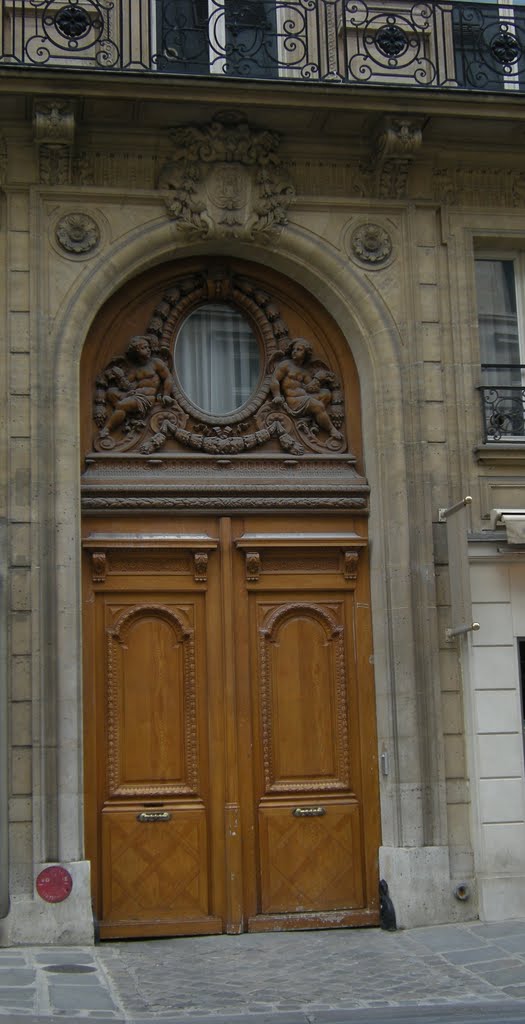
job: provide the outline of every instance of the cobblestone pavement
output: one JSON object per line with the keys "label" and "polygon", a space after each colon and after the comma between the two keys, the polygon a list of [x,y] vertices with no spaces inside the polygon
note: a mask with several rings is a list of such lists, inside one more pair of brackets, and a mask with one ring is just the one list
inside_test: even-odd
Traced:
{"label": "cobblestone pavement", "polygon": [[[85,1020],[135,1024],[157,1021],[166,1024],[244,1024],[246,1018],[256,1024],[334,1024],[344,1021],[360,1024],[375,1009],[386,1008],[389,1020],[407,1020],[408,1009],[415,1006],[440,1007],[439,1021],[448,1019],[447,1010],[460,1003],[464,1007],[462,1020],[482,1021],[485,1004],[501,1004],[513,1019],[525,1021],[525,920],[498,924],[443,925],[389,933],[377,929],[187,938],[106,943],[96,947],[43,947],[0,949],[0,1020],[36,1022]],[[399,1017],[396,1007],[406,1008]]]}

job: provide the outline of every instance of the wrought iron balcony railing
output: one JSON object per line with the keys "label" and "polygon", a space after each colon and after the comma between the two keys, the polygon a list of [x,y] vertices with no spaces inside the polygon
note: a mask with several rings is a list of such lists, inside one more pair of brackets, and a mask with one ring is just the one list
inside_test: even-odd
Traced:
{"label": "wrought iron balcony railing", "polygon": [[4,67],[88,69],[118,72],[154,72],[284,81],[479,90],[525,89],[525,8],[518,4],[399,0],[286,0],[66,0],[0,0],[0,71]]}
{"label": "wrought iron balcony railing", "polygon": [[493,379],[494,383],[479,386],[481,398],[485,442],[502,441],[512,441],[524,443],[525,439],[525,365],[483,364],[482,371]]}

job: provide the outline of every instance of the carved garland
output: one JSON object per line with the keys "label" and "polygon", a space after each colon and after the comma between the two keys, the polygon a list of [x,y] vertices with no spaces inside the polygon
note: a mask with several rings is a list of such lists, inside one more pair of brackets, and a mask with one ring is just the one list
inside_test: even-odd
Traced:
{"label": "carved garland", "polygon": [[[135,607],[121,616],[114,627],[107,630],[107,683],[106,698],[108,741],[106,770],[109,796],[126,796],[192,794],[198,792],[198,746],[196,714],[194,631],[181,622],[177,616],[167,608],[157,605],[146,605]],[[187,782],[171,782],[155,786],[127,785],[121,783],[121,765],[120,732],[118,726],[118,690],[115,659],[118,645],[124,646],[125,633],[134,620],[148,613],[161,618],[175,628],[178,640],[183,643],[184,673],[184,727],[186,755],[185,759]]]}
{"label": "carved garland", "polygon": [[[259,628],[259,642],[261,706],[263,743],[263,760],[266,792],[287,792],[315,790],[334,791],[347,790],[350,784],[349,771],[349,752],[348,713],[344,645],[344,630],[331,613],[319,606],[300,603],[290,603],[273,610],[269,614],[264,625]],[[337,730],[336,746],[337,754],[337,777],[326,781],[316,780],[314,787],[310,782],[276,782],[273,763],[271,696],[271,677],[268,650],[268,644],[276,642],[278,630],[285,621],[300,613],[318,621],[325,631],[328,641],[335,642]]]}

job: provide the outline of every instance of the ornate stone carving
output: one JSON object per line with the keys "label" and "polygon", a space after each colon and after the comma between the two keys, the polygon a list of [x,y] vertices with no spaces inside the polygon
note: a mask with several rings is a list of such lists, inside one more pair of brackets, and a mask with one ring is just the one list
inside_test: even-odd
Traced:
{"label": "ornate stone carving", "polygon": [[441,167],[433,170],[432,179],[432,196],[436,201],[445,205],[462,205],[486,207],[514,207],[525,206],[525,174],[519,170],[502,167],[461,167]]}
{"label": "ornate stone carving", "polygon": [[[96,451],[137,451],[148,456],[163,449],[190,450],[216,456],[241,454],[260,447],[283,451],[295,456],[310,452],[345,452],[343,395],[341,385],[332,369],[315,355],[311,341],[302,338],[288,339],[289,332],[277,304],[254,282],[243,277],[231,276],[217,268],[207,276],[199,275],[177,280],[154,311],[145,334],[132,337],[125,353],[112,359],[96,380],[93,417],[97,429],[93,442]],[[249,318],[264,347],[265,371],[254,393],[242,407],[224,415],[209,414],[195,407],[183,390],[173,369],[172,352],[176,332],[187,311],[207,301],[227,300]]]}
{"label": "ornate stone carving", "polygon": [[66,100],[46,99],[36,101],[33,110],[33,118],[34,138],[39,150],[40,180],[42,184],[52,185],[69,184],[71,179],[72,150],[75,132],[75,119],[73,103]]}
{"label": "ornate stone carving", "polygon": [[353,255],[361,262],[378,266],[386,263],[392,254],[392,241],[387,231],[378,224],[367,223],[356,228],[352,234],[350,243]]}
{"label": "ornate stone carving", "polygon": [[246,558],[246,579],[250,582],[257,582],[259,578],[261,570],[261,560],[260,553],[255,551],[246,551],[245,560]]}
{"label": "ornate stone carving", "polygon": [[277,156],[280,140],[276,133],[252,128],[242,116],[234,112],[223,112],[216,115],[208,125],[178,127],[172,131],[173,155],[160,171],[158,187],[164,193],[167,210],[180,232],[189,237],[212,238],[253,238],[257,236],[273,240],[287,223],[287,212],[295,193],[287,172]]}
{"label": "ornate stone carving", "polygon": [[374,140],[374,162],[376,169],[376,190],[379,197],[394,198],[404,198],[407,193],[408,170],[422,143],[422,128],[423,120],[406,115],[384,117],[378,125]]}
{"label": "ornate stone carving", "polygon": [[98,224],[90,215],[75,212],[63,216],[58,222],[56,228],[56,237],[59,244],[66,252],[76,255],[85,255],[96,248],[100,240],[100,230]]}

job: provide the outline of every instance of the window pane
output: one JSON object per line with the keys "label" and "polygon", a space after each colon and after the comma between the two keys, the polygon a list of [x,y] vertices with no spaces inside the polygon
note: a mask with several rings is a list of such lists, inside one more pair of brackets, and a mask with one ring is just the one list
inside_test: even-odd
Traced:
{"label": "window pane", "polygon": [[261,367],[260,349],[256,338],[247,320],[236,310],[224,304],[209,303],[199,308],[190,314],[180,329],[175,346],[175,367],[181,388],[194,405],[211,414],[224,415],[240,408],[250,397],[259,383]]}
{"label": "window pane", "polygon": [[520,349],[518,327],[514,267],[513,260],[489,260],[482,259],[476,261],[477,294],[479,326],[482,364],[500,363],[508,366],[520,364]]}

